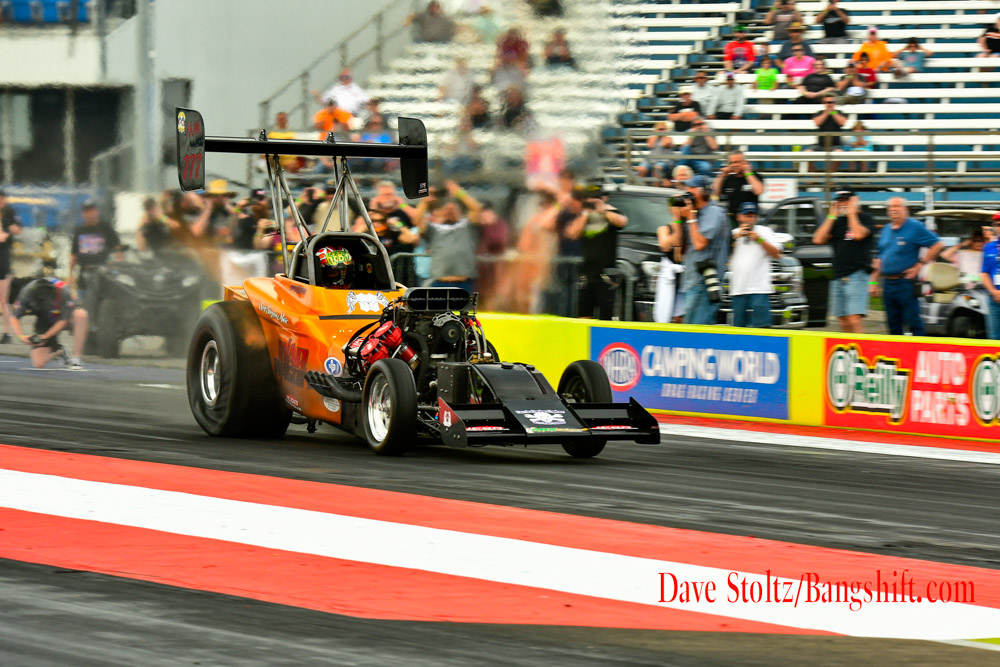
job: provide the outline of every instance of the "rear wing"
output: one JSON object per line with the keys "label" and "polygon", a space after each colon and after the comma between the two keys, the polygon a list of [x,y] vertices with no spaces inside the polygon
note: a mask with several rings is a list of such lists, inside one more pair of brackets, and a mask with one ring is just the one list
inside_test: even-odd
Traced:
{"label": "rear wing", "polygon": [[332,136],[326,141],[286,140],[269,140],[263,131],[259,139],[206,136],[204,123],[200,112],[190,109],[176,108],[178,173],[181,189],[187,191],[205,189],[205,152],[248,154],[400,159],[401,180],[406,197],[412,199],[428,196],[427,136],[423,122],[414,118],[398,117],[399,144],[384,144],[349,142],[340,143],[332,141]]}

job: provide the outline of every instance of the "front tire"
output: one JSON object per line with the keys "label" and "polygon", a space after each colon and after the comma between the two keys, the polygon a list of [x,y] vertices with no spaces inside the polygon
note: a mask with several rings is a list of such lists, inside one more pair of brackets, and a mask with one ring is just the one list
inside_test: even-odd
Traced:
{"label": "front tire", "polygon": [[[614,401],[609,381],[605,371],[600,364],[589,360],[580,360],[570,364],[561,376],[557,391],[560,396],[569,403],[609,403]],[[606,440],[589,439],[587,442],[562,444],[563,448],[567,453],[576,458],[592,458],[601,453],[606,445]]]}
{"label": "front tire", "polygon": [[377,361],[368,372],[362,396],[361,415],[362,429],[364,436],[372,450],[378,455],[395,456],[402,454],[414,440],[417,428],[417,400],[415,383],[412,372],[408,365],[400,359],[389,358]]}
{"label": "front tire", "polygon": [[272,366],[262,325],[248,301],[224,301],[212,305],[203,312],[197,323],[188,353],[187,366],[187,387],[189,402],[194,417],[205,432],[213,436],[278,438],[286,432],[292,412],[283,404]]}

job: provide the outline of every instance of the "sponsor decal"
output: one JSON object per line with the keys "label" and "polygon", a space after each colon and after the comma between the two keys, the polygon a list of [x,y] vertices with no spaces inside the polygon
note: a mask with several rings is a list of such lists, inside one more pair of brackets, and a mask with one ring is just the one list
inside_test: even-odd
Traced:
{"label": "sponsor decal", "polygon": [[465,429],[469,432],[475,432],[498,431],[504,431],[508,430],[505,427],[499,426],[481,425],[483,426],[472,426]]}
{"label": "sponsor decal", "polygon": [[626,425],[600,425],[591,427],[591,430],[634,430],[633,427]]}
{"label": "sponsor decal", "polygon": [[537,425],[562,425],[566,423],[564,410],[550,409],[542,410],[515,410],[516,413],[522,415],[530,422]]}
{"label": "sponsor decal", "polygon": [[983,354],[988,348],[972,346],[910,342],[904,340],[882,341],[862,341],[843,339],[829,339],[826,344],[826,353],[823,366],[825,395],[825,421],[827,425],[861,428],[901,430],[932,435],[989,438],[996,438],[1000,424],[1000,404],[997,399],[1000,388],[1000,354]]}
{"label": "sponsor decal", "polygon": [[529,433],[543,433],[566,432],[575,432],[577,433],[586,431],[586,429],[582,429],[563,427],[529,427],[525,430]]}
{"label": "sponsor decal", "polygon": [[356,308],[364,312],[378,312],[388,305],[389,301],[381,292],[375,293],[358,293],[351,291],[347,294],[346,302],[348,315],[353,313]]}
{"label": "sponsor decal", "polygon": [[262,302],[258,307],[259,311],[266,315],[272,319],[283,325],[288,323],[288,317],[284,314],[274,310],[267,304]]}
{"label": "sponsor decal", "polygon": [[295,396],[290,394],[285,394],[285,401],[293,410],[297,412],[301,412],[300,406],[299,402]]}
{"label": "sponsor decal", "polygon": [[327,374],[337,377],[341,376],[343,369],[342,364],[339,359],[332,357],[328,357],[324,362],[324,369]]}
{"label": "sponsor decal", "polygon": [[297,346],[292,340],[282,339],[279,343],[279,352],[276,366],[277,374],[283,379],[295,386],[304,386],[304,376],[308,359],[308,349]]}
{"label": "sponsor decal", "polygon": [[177,129],[178,133],[183,134],[185,133],[186,121],[186,114],[182,111],[177,114]]}
{"label": "sponsor decal", "polygon": [[323,404],[329,412],[337,413],[341,411],[341,402],[337,399],[329,397],[323,397]]}
{"label": "sponsor decal", "polygon": [[449,410],[442,413],[442,423],[446,428],[452,426],[452,414]]}
{"label": "sponsor decal", "polygon": [[445,428],[449,428],[454,424],[460,424],[461,422],[458,416],[443,399],[438,398],[439,418],[441,425]]}
{"label": "sponsor decal", "polygon": [[304,296],[307,292],[305,287],[296,283],[288,283],[288,290],[300,296]]}
{"label": "sponsor decal", "polygon": [[633,397],[647,408],[698,413],[788,419],[788,386],[789,342],[785,336],[737,335],[643,330],[620,330],[594,326],[591,330],[591,358],[605,369],[617,402]]}

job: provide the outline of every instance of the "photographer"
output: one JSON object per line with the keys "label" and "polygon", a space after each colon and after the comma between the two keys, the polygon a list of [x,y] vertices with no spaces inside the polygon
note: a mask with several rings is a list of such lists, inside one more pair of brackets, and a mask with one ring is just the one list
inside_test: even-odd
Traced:
{"label": "photographer", "polygon": [[191,232],[194,237],[213,241],[217,244],[224,245],[229,243],[231,230],[236,219],[236,212],[232,204],[232,199],[236,196],[235,192],[229,190],[227,181],[223,179],[216,179],[209,183],[209,187],[204,192],[202,196],[204,204],[198,217],[191,226]]}
{"label": "photographer", "polygon": [[675,224],[684,225],[688,239],[684,260],[684,270],[682,288],[685,293],[685,324],[714,324],[721,296],[720,274],[725,271],[729,251],[730,227],[725,211],[711,199],[710,189],[712,181],[705,176],[697,175],[683,183],[688,193],[677,200]]}
{"label": "photographer", "polygon": [[745,202],[740,207],[737,217],[739,227],[733,230],[733,244],[731,268],[730,294],[732,298],[733,326],[764,328],[771,326],[769,295],[774,292],[771,277],[771,258],[781,257],[781,250],[775,246],[773,232],[767,227],[757,224],[758,216],[757,203]]}
{"label": "photographer", "polygon": [[862,319],[868,312],[868,286],[875,227],[872,217],[860,211],[859,198],[850,190],[842,190],[835,193],[830,212],[813,236],[813,244],[830,244],[833,250],[833,278],[830,283],[828,301],[829,313],[838,317],[843,333],[863,333]]}
{"label": "photographer", "polygon": [[608,320],[612,319],[614,298],[611,280],[606,273],[607,269],[615,267],[617,256],[617,232],[627,224],[627,218],[606,203],[604,194],[599,186],[576,186],[572,195],[581,205],[581,211],[566,229],[566,237],[581,240],[583,265],[581,269],[579,303],[579,318],[592,318],[596,307],[599,319]]}
{"label": "photographer", "polygon": [[266,219],[270,212],[270,199],[266,191],[262,189],[254,189],[246,200],[241,201],[239,207],[241,211],[238,215],[231,234],[232,240],[231,247],[237,250],[250,250],[254,248],[254,237],[257,231],[263,227],[269,227],[276,230],[278,225],[272,220],[266,220],[271,224],[262,226],[261,221]]}
{"label": "photographer", "polygon": [[742,205],[749,202],[758,205],[759,196],[764,192],[763,177],[755,172],[740,150],[729,153],[727,165],[718,174],[713,185],[713,193],[725,206],[734,221]]}

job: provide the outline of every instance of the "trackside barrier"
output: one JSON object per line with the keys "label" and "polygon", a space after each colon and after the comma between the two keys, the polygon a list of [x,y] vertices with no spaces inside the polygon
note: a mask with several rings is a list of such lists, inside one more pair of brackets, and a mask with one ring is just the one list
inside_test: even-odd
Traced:
{"label": "trackside barrier", "polygon": [[554,386],[567,365],[578,359],[591,359],[605,366],[617,401],[633,396],[652,412],[816,426],[827,426],[1000,442],[1000,346],[997,342],[942,338],[859,335],[849,338],[830,332],[740,329],[723,326],[699,326],[604,322],[547,317],[484,313],[479,315],[502,360],[533,362]]}

